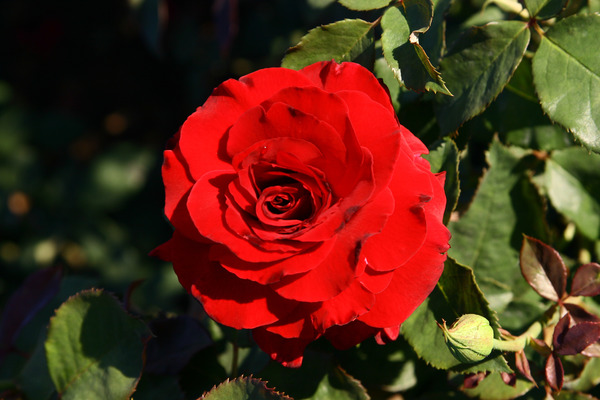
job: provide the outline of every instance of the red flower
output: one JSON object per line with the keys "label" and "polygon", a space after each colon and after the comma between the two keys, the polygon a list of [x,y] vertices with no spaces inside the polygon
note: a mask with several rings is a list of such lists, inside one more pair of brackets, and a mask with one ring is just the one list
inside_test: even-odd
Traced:
{"label": "red flower", "polygon": [[396,339],[400,325],[432,291],[440,276],[450,235],[441,221],[445,204],[442,174],[432,175],[428,162],[421,158],[427,147],[398,122],[385,89],[369,71],[354,63],[319,62],[298,71],[281,68],[263,69],[236,80],[229,80],[216,88],[205,104],[189,117],[164,154],[163,177],[166,189],[165,213],[174,227],[174,237],[153,252],[164,260],[171,261],[182,285],[202,303],[208,315],[220,323],[239,329],[251,329],[258,346],[286,366],[300,366],[305,345],[323,335],[338,348],[348,348],[375,334],[379,343]]}

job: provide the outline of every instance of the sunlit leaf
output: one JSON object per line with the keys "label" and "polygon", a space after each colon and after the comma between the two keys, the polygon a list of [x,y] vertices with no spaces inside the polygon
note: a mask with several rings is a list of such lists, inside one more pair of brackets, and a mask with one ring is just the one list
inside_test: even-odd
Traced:
{"label": "sunlit leaf", "polygon": [[353,10],[362,11],[377,9],[382,8],[388,5],[391,0],[339,0],[339,3],[348,8]]}
{"label": "sunlit leaf", "polygon": [[250,377],[242,377],[231,380],[227,380],[201,397],[202,400],[293,400],[285,395],[267,387],[266,383],[258,379]]}
{"label": "sunlit leaf", "polygon": [[144,343],[150,333],[144,323],[128,315],[113,297],[99,290],[89,290],[81,293],[69,299],[56,311],[56,315],[51,320],[45,345],[50,375],[62,399],[129,399],[139,379],[143,364]]}
{"label": "sunlit leaf", "polygon": [[534,238],[525,236],[520,254],[520,260],[521,272],[531,287],[539,294],[543,297],[553,301],[558,301],[565,295],[567,276],[567,269],[559,253],[553,248]]}
{"label": "sunlit leaf", "polygon": [[383,31],[381,40],[385,59],[398,81],[405,86],[416,91],[422,91],[427,90],[449,94],[442,78],[419,43],[419,34],[428,30],[432,20],[433,5],[429,0],[411,0],[402,2],[398,7],[391,7],[382,15],[381,26]]}
{"label": "sunlit leaf", "polygon": [[589,238],[594,240],[600,238],[600,155],[587,153],[583,148],[572,147],[567,149],[554,151],[546,163],[545,180],[546,190],[551,202],[558,211],[573,221],[581,232]]}
{"label": "sunlit leaf", "polygon": [[320,26],[309,31],[296,46],[289,48],[282,62],[282,67],[290,68],[297,70],[319,61],[329,61],[333,59],[338,62],[355,61],[369,68],[374,62],[374,47],[373,24],[360,19],[346,19],[326,25]]}
{"label": "sunlit leaf", "polygon": [[474,27],[461,37],[441,62],[440,69],[446,81],[449,89],[453,97],[438,96],[438,106],[436,112],[441,130],[445,133],[455,131],[466,121],[479,114],[495,99],[505,86],[520,62],[529,42],[530,34],[526,24],[519,21],[503,21],[488,24],[482,27]]}
{"label": "sunlit leaf", "polygon": [[600,153],[600,87],[600,52],[597,51],[596,38],[600,36],[600,14],[577,15],[566,18],[553,25],[544,35],[533,59],[534,82],[543,108],[553,121],[557,122],[573,133],[575,137],[587,148]]}

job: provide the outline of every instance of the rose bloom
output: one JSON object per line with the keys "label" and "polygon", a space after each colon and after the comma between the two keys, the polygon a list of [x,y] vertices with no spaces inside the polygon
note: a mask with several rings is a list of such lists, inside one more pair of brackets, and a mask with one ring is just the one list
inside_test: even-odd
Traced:
{"label": "rose bloom", "polygon": [[398,122],[387,91],[370,71],[354,63],[319,62],[298,71],[282,68],[262,69],[236,80],[225,81],[185,122],[164,153],[162,172],[166,191],[165,213],[175,229],[172,238],[152,253],[172,263],[182,285],[201,302],[207,314],[219,323],[238,329],[251,329],[256,344],[274,359],[287,366],[300,367],[305,346],[323,335],[338,349],[348,348],[372,336],[381,344],[397,338],[400,325],[432,291],[442,272],[450,235],[442,220],[446,200],[443,188],[444,174],[433,174],[427,161],[420,156],[428,151],[422,142]]}

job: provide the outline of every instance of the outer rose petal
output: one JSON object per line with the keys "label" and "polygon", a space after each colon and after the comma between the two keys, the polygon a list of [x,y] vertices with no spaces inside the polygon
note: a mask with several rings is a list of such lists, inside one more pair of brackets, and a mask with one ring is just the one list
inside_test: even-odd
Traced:
{"label": "outer rose petal", "polygon": [[381,233],[370,238],[363,247],[363,251],[368,263],[374,270],[387,271],[395,269],[402,265],[416,253],[425,241],[427,228],[423,206],[433,195],[430,178],[431,174],[423,171],[415,167],[412,155],[408,155],[405,151],[401,151],[396,162],[394,174],[389,184],[395,198],[395,206],[394,213],[389,219]]}
{"label": "outer rose petal", "polygon": [[186,121],[182,127],[179,143],[182,154],[188,163],[191,176],[196,180],[209,171],[230,169],[229,159],[222,144],[222,139],[229,127],[247,110],[258,105],[283,88],[294,86],[300,87],[314,85],[311,81],[297,71],[280,68],[270,68],[257,71],[237,80],[228,80],[215,89],[204,105],[196,110]]}
{"label": "outer rose petal", "polygon": [[201,244],[186,238],[175,231],[172,239],[156,249],[154,253],[161,258],[173,262],[173,266],[182,286],[202,303],[207,313],[218,322],[236,329],[249,329],[273,323],[285,317],[296,303],[283,299],[266,286],[238,278],[224,270],[216,263],[208,260],[208,251],[209,245]]}
{"label": "outer rose petal", "polygon": [[326,331],[324,335],[332,344],[336,348],[340,350],[345,350],[350,348],[370,337],[377,333],[378,329],[370,326],[358,320],[356,320],[344,325],[332,326]]}
{"label": "outer rose petal", "polygon": [[387,289],[376,295],[376,303],[369,312],[359,317],[360,320],[373,327],[384,328],[400,325],[424,300],[434,288],[442,272],[450,237],[449,231],[441,222],[445,203],[445,199],[442,185],[443,175],[435,176],[431,175],[431,179],[435,191],[431,206],[426,210],[427,226],[427,239],[417,254],[406,263],[394,271],[394,275]]}
{"label": "outer rose petal", "polygon": [[164,159],[162,167],[162,174],[165,187],[165,214],[175,228],[179,230],[187,237],[200,241],[206,241],[199,233],[191,220],[186,208],[186,204],[193,182],[187,171],[187,167],[178,154],[178,149],[173,150],[166,150],[164,153]]}
{"label": "outer rose petal", "polygon": [[279,362],[284,366],[293,368],[297,368],[301,366],[303,358],[303,353],[307,345],[319,337],[286,339],[276,334],[269,332],[263,328],[259,328],[252,331],[254,340],[262,350],[271,356],[271,358]]}
{"label": "outer rose petal", "polygon": [[388,108],[391,113],[395,115],[389,94],[376,78],[370,71],[358,64],[354,63],[343,63],[339,64],[331,62],[319,62],[306,67],[299,71],[307,76],[318,86],[329,92],[336,92],[346,90],[350,90],[364,92],[375,101]]}

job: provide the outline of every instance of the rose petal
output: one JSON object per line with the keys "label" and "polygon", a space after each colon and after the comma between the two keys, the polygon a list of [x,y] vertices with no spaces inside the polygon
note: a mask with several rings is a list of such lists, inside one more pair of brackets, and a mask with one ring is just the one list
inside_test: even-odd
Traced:
{"label": "rose petal", "polygon": [[372,337],[378,330],[358,320],[356,320],[342,326],[332,326],[326,331],[324,335],[332,344],[336,349],[345,350],[350,348],[370,337]]}
{"label": "rose petal", "polygon": [[367,265],[363,274],[359,276],[359,280],[362,285],[373,294],[379,293],[387,288],[392,279],[394,271],[378,271],[371,268],[368,264],[368,259],[367,261]]}
{"label": "rose petal", "polygon": [[324,259],[333,248],[335,241],[328,241],[323,243],[314,245],[314,247],[284,259],[270,263],[264,262],[248,262],[240,259],[223,246],[212,246],[210,255],[211,259],[220,262],[223,267],[240,278],[254,281],[263,284],[268,284],[278,282],[283,278],[287,276],[307,272]]}
{"label": "rose petal", "polygon": [[432,204],[434,210],[429,210],[425,213],[427,226],[427,238],[424,244],[410,260],[394,271],[394,275],[387,289],[376,295],[376,303],[369,312],[359,317],[360,320],[374,327],[384,328],[400,325],[424,300],[434,288],[443,270],[443,264],[446,258],[445,252],[449,247],[448,242],[450,238],[449,230],[441,223],[441,210],[445,201],[442,197],[444,188],[440,185],[439,177],[431,176],[432,182],[435,192]]}
{"label": "rose petal", "polygon": [[390,112],[387,108],[372,100],[367,94],[355,91],[341,91],[336,94],[346,102],[349,112],[349,117],[360,145],[369,149],[373,158],[373,174],[378,191],[387,186],[393,174],[401,142],[400,132],[407,130],[398,124],[395,114]]}
{"label": "rose petal", "polygon": [[307,345],[319,337],[301,338],[283,338],[282,336],[269,332],[263,328],[259,328],[252,331],[253,337],[258,346],[273,359],[279,362],[286,367],[297,368],[301,366],[303,358],[303,353]]}
{"label": "rose petal", "polygon": [[[339,135],[331,125],[312,116],[281,102],[276,102],[266,111],[261,107],[256,107],[244,113],[232,127],[229,132],[227,143],[227,151],[232,158],[237,154],[257,144],[270,139],[283,138],[306,141],[318,149],[320,157],[324,155],[327,160],[337,160],[341,163],[345,158],[346,148]],[[296,156],[302,159],[297,152],[293,152]]]}
{"label": "rose petal", "polygon": [[336,92],[346,90],[353,90],[362,92],[367,94],[375,101],[387,108],[391,113],[395,114],[388,91],[384,87],[370,71],[358,64],[354,63],[343,63],[339,64],[326,61],[310,65],[300,70],[301,73],[308,77],[318,86],[329,92]]}
{"label": "rose petal", "polygon": [[165,187],[165,214],[170,221],[174,228],[179,230],[187,237],[200,241],[206,241],[199,233],[189,216],[186,205],[190,190],[193,185],[192,179],[189,175],[186,168],[185,163],[178,154],[178,150],[166,150],[164,153],[164,159],[162,167],[162,174]]}
{"label": "rose petal", "polygon": [[348,287],[355,279],[357,273],[356,268],[362,259],[360,251],[363,242],[368,236],[377,232],[385,225],[386,221],[394,206],[390,190],[384,190],[372,201],[356,212],[350,220],[346,222],[345,226],[341,227],[338,235],[331,239],[336,241],[335,246],[325,259],[313,269],[303,275],[284,278],[279,282],[270,286],[283,297],[300,301],[312,302],[328,300],[336,296]]}
{"label": "rose petal", "polygon": [[273,243],[261,241],[254,237],[252,232],[245,222],[240,214],[243,210],[234,208],[232,203],[227,199],[222,188],[226,188],[232,180],[236,178],[236,174],[224,174],[220,171],[214,171],[205,175],[194,184],[187,203],[187,207],[192,220],[199,232],[205,237],[215,242],[222,243],[239,258],[252,262],[271,262],[285,258],[313,245],[298,243]]}
{"label": "rose petal", "polygon": [[401,151],[396,162],[394,174],[390,182],[389,187],[394,194],[395,202],[395,209],[381,233],[370,238],[365,244],[363,250],[369,264],[374,270],[387,271],[397,268],[405,263],[418,251],[425,241],[427,231],[425,215],[423,208],[433,195],[432,183],[430,179],[431,174],[414,167],[413,156]]}
{"label": "rose petal", "polygon": [[312,82],[297,71],[280,68],[268,68],[256,71],[237,80],[228,80],[215,89],[204,105],[196,110],[186,121],[182,126],[179,144],[182,154],[188,163],[191,175],[194,179],[198,179],[206,173],[215,170],[224,170],[230,167],[229,158],[223,145],[223,137],[227,131],[241,115],[249,109],[258,105],[283,88],[291,86],[314,86]]}
{"label": "rose petal", "polygon": [[207,313],[218,322],[236,329],[250,329],[273,323],[285,317],[293,307],[295,303],[280,297],[268,287],[249,281],[240,279],[226,271],[216,263],[210,261],[208,257],[209,245],[201,244],[186,238],[175,231],[172,238],[157,249],[156,254],[162,259],[173,262],[174,269],[183,287],[202,303]]}
{"label": "rose petal", "polygon": [[354,320],[360,315],[366,313],[375,302],[375,296],[363,287],[358,281],[354,281],[348,288],[333,298],[323,302],[320,308],[311,314],[311,320],[316,331],[323,333],[327,329],[335,325],[344,325]]}

